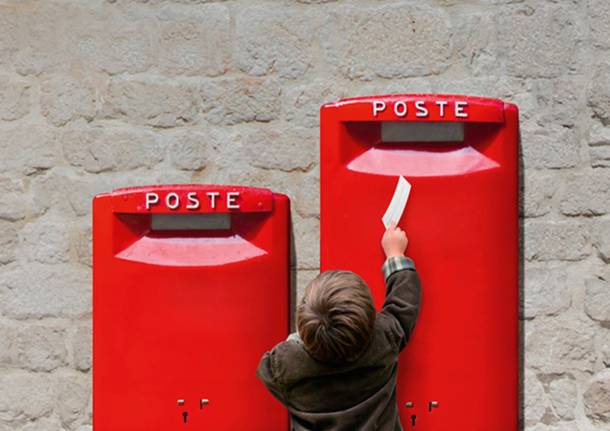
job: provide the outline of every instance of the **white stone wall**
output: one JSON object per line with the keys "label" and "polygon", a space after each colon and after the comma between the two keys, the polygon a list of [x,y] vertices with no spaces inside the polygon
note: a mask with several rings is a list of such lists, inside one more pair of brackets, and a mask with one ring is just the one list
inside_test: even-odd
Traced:
{"label": "white stone wall", "polygon": [[0,0],[0,430],[88,430],[91,422],[91,196],[118,186],[176,182],[216,182],[266,186],[292,197],[299,292],[318,269],[318,110],[321,103],[348,96],[395,92],[451,92],[498,97],[518,103],[521,109],[524,182],[524,429],[540,431],[610,430],[610,3],[606,0],[427,0],[398,1],[364,0],[107,0]]}

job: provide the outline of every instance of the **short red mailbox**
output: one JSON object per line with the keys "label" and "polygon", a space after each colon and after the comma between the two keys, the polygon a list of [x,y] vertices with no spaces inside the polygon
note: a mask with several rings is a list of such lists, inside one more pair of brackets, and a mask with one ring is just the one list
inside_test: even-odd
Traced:
{"label": "short red mailbox", "polygon": [[95,197],[93,215],[94,261],[93,316],[94,330],[93,349],[94,427],[96,431],[239,430],[281,430],[287,427],[288,415],[256,378],[256,369],[261,356],[271,346],[285,338],[289,328],[289,204],[287,197],[265,189],[210,185],[169,185],[121,189]]}
{"label": "short red mailbox", "polygon": [[412,257],[421,276],[423,293],[419,319],[410,342],[400,358],[397,397],[404,429],[432,431],[516,431],[518,421],[518,112],[516,106],[495,99],[441,95],[393,95],[348,99],[325,105],[321,108],[321,270],[337,268],[353,270],[363,276],[372,289],[376,304],[380,308],[385,292],[380,266],[384,258],[379,243],[384,228],[381,219],[393,195],[399,176],[404,176],[412,186],[409,201],[399,224],[409,235],[408,255]]}

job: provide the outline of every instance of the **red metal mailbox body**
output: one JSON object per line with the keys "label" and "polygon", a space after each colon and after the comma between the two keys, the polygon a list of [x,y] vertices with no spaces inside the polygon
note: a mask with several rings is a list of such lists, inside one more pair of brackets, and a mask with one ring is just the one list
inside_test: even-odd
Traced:
{"label": "red metal mailbox body", "polygon": [[399,176],[404,176],[412,185],[410,198],[399,224],[409,236],[408,255],[413,258],[422,280],[422,304],[418,322],[407,347],[400,358],[397,394],[403,428],[427,431],[492,431],[516,430],[518,425],[518,111],[516,106],[495,99],[442,95],[393,95],[348,99],[325,105],[321,108],[321,270],[348,269],[358,273],[369,283],[378,309],[382,304],[385,288],[380,268],[384,258],[379,242],[384,229],[381,218],[391,199]]}
{"label": "red metal mailbox body", "polygon": [[265,189],[212,185],[178,185],[120,189],[94,198],[93,225],[94,248],[93,331],[93,351],[94,427],[96,431],[239,430],[285,430],[288,423],[287,413],[256,378],[256,369],[262,353],[287,336],[289,325],[289,202],[287,197]]}

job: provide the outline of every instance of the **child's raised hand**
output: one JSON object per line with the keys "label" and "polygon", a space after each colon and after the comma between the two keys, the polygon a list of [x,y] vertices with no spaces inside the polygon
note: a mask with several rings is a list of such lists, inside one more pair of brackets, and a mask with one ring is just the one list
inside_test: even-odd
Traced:
{"label": "child's raised hand", "polygon": [[397,256],[404,256],[404,254],[408,244],[408,240],[405,232],[394,224],[392,224],[385,232],[382,237],[381,244],[384,250],[386,257]]}

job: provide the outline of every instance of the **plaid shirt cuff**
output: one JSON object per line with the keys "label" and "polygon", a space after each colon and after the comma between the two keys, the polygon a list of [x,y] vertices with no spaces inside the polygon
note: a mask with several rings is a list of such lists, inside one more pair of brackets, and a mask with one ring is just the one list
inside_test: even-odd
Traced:
{"label": "plaid shirt cuff", "polygon": [[393,256],[388,258],[387,258],[385,262],[382,267],[382,271],[384,275],[384,279],[386,280],[395,272],[407,269],[414,270],[415,268],[413,261],[409,258],[404,256]]}

